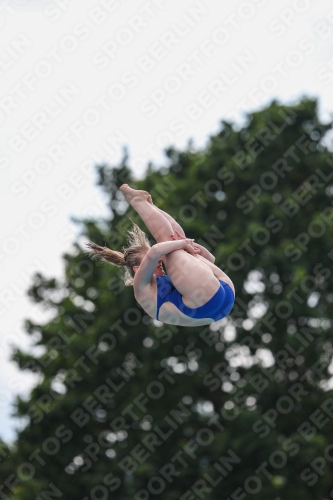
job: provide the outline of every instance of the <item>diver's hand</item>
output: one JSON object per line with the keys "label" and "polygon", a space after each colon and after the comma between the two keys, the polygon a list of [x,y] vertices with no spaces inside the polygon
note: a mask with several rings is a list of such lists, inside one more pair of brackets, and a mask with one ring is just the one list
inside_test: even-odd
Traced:
{"label": "diver's hand", "polygon": [[182,236],[176,229],[175,232],[170,235],[173,240],[177,240],[186,239],[186,236]]}
{"label": "diver's hand", "polygon": [[191,242],[191,251],[188,247],[184,247],[184,250],[194,255],[200,254],[200,246],[193,242],[196,240],[187,238],[186,237],[181,235],[176,229],[175,231],[172,235],[171,233],[171,237],[174,241],[179,240],[186,240],[190,242]]}
{"label": "diver's hand", "polygon": [[200,253],[200,250],[194,242],[194,240],[193,239],[185,238],[181,238],[183,242],[183,249],[189,253],[193,255],[198,255],[196,254]]}

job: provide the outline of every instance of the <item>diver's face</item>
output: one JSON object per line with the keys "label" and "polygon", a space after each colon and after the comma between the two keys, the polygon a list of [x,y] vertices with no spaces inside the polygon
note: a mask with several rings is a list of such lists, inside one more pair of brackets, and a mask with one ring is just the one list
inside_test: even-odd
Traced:
{"label": "diver's face", "polygon": [[162,257],[159,261],[157,266],[154,272],[154,275],[159,276],[163,276],[165,274],[164,272],[162,259]]}
{"label": "diver's face", "polygon": [[[165,275],[165,271],[164,273],[162,258],[160,258],[156,267],[153,274],[157,276],[161,276]],[[139,268],[139,266],[134,266],[133,269],[135,273],[136,273]],[[143,260],[144,256],[145,258],[146,253],[145,252],[142,256],[142,260]]]}

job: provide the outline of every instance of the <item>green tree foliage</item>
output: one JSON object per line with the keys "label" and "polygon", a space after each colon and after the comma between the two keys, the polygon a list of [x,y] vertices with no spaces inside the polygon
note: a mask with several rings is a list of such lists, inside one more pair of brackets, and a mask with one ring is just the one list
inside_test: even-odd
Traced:
{"label": "green tree foliage", "polygon": [[55,498],[141,500],[160,498],[164,500],[277,499],[294,500],[296,494],[305,499],[333,498],[331,481],[333,457],[333,400],[330,388],[332,343],[331,307],[332,297],[333,156],[324,141],[332,126],[319,120],[316,101],[305,99],[296,106],[283,106],[274,101],[264,109],[249,115],[241,129],[222,121],[219,132],[209,138],[206,147],[198,151],[190,146],[184,151],[168,148],[164,169],[149,168],[143,181],[133,179],[125,157],[119,167],[98,166],[98,181],[111,212],[106,220],[78,220],[83,238],[119,250],[126,244],[126,230],[131,227],[130,218],[144,227],[117,189],[124,182],[152,193],[155,204],[175,217],[188,234],[216,255],[216,263],[234,280],[237,300],[231,315],[210,327],[182,328],[161,324],[148,317],[135,301],[131,287],[123,287],[122,270],[91,260],[77,241],[72,251],[64,256],[67,274],[63,282],[37,274],[29,291],[30,298],[54,313],[54,319],[43,325],[26,320],[26,331],[34,337],[39,355],[15,351],[13,357],[22,369],[39,373],[39,382],[27,400],[17,399],[16,414],[27,419],[27,425],[17,436],[14,474],[18,483],[2,489],[11,499],[24,500]]}

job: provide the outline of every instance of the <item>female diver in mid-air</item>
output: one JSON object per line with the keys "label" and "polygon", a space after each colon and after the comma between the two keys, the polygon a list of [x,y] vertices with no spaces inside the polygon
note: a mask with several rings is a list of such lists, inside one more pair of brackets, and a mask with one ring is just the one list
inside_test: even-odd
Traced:
{"label": "female diver in mid-air", "polygon": [[[98,257],[117,266],[126,266],[126,285],[133,285],[135,298],[149,316],[164,323],[192,327],[209,324],[219,320],[228,315],[233,306],[235,289],[231,280],[220,268],[214,265],[215,257],[206,249],[192,240],[185,237],[185,233],[179,224],[168,214],[155,206],[149,193],[145,191],[132,189],[125,183],[119,188],[128,202],[139,215],[157,242],[151,247],[145,235],[135,223],[130,233],[130,246],[124,249],[124,254],[97,245],[91,242],[85,244],[94,251],[94,256]],[[163,271],[163,263],[166,269],[167,275]]]}

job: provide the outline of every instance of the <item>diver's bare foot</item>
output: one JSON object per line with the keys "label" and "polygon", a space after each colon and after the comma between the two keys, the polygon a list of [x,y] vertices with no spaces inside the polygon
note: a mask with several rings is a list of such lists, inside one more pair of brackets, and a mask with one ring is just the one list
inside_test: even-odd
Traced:
{"label": "diver's bare foot", "polygon": [[150,193],[147,199],[147,200],[150,204],[154,205],[152,199],[152,195],[151,197]]}
{"label": "diver's bare foot", "polygon": [[147,201],[148,201],[148,197],[150,196],[148,192],[143,190],[136,190],[132,188],[127,184],[123,184],[119,189],[123,194],[128,202],[132,204],[134,200],[143,199]]}

